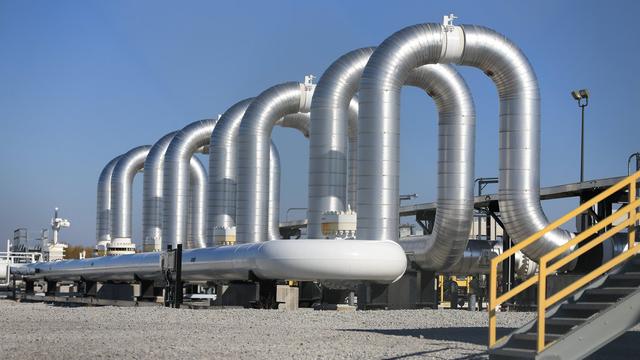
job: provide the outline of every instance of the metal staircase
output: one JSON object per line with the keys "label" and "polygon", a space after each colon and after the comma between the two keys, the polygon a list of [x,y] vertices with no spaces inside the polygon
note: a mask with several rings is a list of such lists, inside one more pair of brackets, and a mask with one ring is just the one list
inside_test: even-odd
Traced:
{"label": "metal staircase", "polygon": [[[491,261],[489,319],[489,355],[491,359],[579,359],[587,356],[618,337],[640,322],[640,256],[636,256],[640,251],[640,245],[636,243],[636,227],[640,217],[637,210],[640,205],[640,200],[637,196],[636,184],[640,176],[639,172],[630,176],[551,224],[545,229],[518,244]],[[626,189],[628,193],[629,202],[613,214],[582,232],[566,244],[544,255],[539,261],[540,272],[502,295],[497,296],[497,266],[510,256],[537,241],[548,232],[586,211],[597,203],[611,196],[617,196]],[[546,276],[553,274],[591,249],[624,230],[627,230],[628,244],[624,251],[551,296],[547,297]],[[496,314],[500,305],[533,285],[538,286],[538,315],[536,319],[502,339],[496,340]]]}

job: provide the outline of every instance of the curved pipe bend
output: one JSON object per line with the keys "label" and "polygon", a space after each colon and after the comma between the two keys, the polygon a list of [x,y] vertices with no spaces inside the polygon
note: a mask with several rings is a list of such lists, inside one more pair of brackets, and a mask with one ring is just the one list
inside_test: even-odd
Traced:
{"label": "curved pipe bend", "polygon": [[[498,90],[500,101],[500,155],[499,190],[502,219],[512,239],[518,242],[549,225],[540,205],[539,192],[539,161],[540,129],[539,92],[536,78],[529,62],[520,49],[503,36],[490,29],[468,25],[450,30],[439,24],[421,24],[402,29],[385,40],[372,55],[363,73],[360,85],[360,124],[368,124],[359,128],[358,236],[375,239],[397,239],[398,211],[399,207],[398,160],[400,88],[412,70],[423,65],[441,62],[450,62],[477,67],[491,77]],[[569,240],[570,232],[558,230],[545,235],[542,240],[526,249],[525,253],[534,260]],[[458,28],[463,30],[463,36],[455,38],[455,34]],[[374,175],[381,168],[383,177]]]}
{"label": "curved pipe bend", "polygon": [[449,65],[436,64],[422,66],[413,70],[405,81],[405,84],[421,88],[434,99],[438,112],[438,181],[437,210],[432,234],[409,241],[400,241],[401,246],[409,253],[411,258],[422,268],[433,270],[445,270],[461,260],[467,247],[473,214],[473,195],[475,140],[475,110],[470,91],[466,83],[455,69]]}
{"label": "curved pipe bend", "polygon": [[[311,106],[311,111],[309,163],[308,224],[308,234],[310,238],[322,238],[321,225],[322,213],[328,211],[342,211],[346,209],[347,197],[347,152],[355,157],[358,150],[353,146],[349,149],[349,144],[355,144],[355,134],[349,130],[357,128],[357,107],[350,107],[353,98],[358,90],[359,80],[367,62],[375,48],[369,47],[351,51],[334,61],[324,72],[318,81]],[[355,186],[355,179],[350,179],[350,185]],[[351,200],[356,199],[351,192]],[[352,202],[351,206],[355,208],[356,204]]]}
{"label": "curved pipe bend", "polygon": [[163,180],[163,165],[165,153],[176,132],[175,131],[167,134],[158,140],[151,148],[144,163],[143,202],[143,252],[156,251],[161,251],[162,227],[162,206],[163,190],[162,186]]}
{"label": "curved pipe bend", "polygon": [[121,156],[121,154],[108,162],[100,173],[97,188],[97,200],[96,223],[96,237],[97,243],[96,248],[100,250],[106,250],[106,246],[111,240],[111,218],[112,214],[111,197],[111,181],[114,169]]}
{"label": "curved pipe bend", "polygon": [[272,87],[266,90],[253,100],[246,110],[239,127],[238,136],[238,171],[236,233],[236,241],[240,243],[263,242],[269,239],[268,203],[269,199],[269,151],[271,135],[273,128],[280,119],[288,115],[309,111],[307,105],[313,93],[313,86],[293,82],[289,82]]}
{"label": "curved pipe bend", "polygon": [[[164,157],[167,149],[177,131],[166,134],[151,147],[144,164],[143,203],[143,252],[162,251],[163,193],[163,178]],[[193,245],[193,234],[205,231],[203,225],[205,213],[203,202],[206,198],[206,181],[202,177],[207,175],[201,163],[197,158],[192,157],[189,165],[191,193],[190,197],[191,209],[189,217],[190,221],[188,243]],[[198,238],[204,238],[204,235],[199,235]]]}
{"label": "curved pipe bend", "polygon": [[[189,169],[191,159],[196,151],[209,143],[211,134],[218,120],[206,119],[191,123],[178,132],[171,141],[165,153],[163,173],[163,201],[162,246],[163,250],[169,243],[174,247],[178,244],[186,243],[188,235],[189,189],[190,180]],[[204,230],[194,234],[194,242],[198,247],[209,246],[214,244],[207,244]],[[207,208],[203,207],[203,213]]]}
{"label": "curved pipe bend", "polygon": [[111,205],[112,209],[111,228],[112,241],[118,239],[124,239],[131,242],[132,232],[132,186],[135,174],[143,170],[144,163],[151,146],[145,145],[131,149],[121,156],[114,168],[111,180]]}

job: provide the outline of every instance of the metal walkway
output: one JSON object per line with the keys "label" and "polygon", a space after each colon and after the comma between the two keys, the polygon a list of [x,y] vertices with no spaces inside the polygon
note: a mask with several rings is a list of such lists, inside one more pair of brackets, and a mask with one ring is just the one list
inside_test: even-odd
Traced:
{"label": "metal walkway", "polygon": [[507,337],[500,345],[489,351],[490,359],[583,359],[615,339],[640,322],[640,258],[636,256],[628,262],[621,271],[603,277],[578,295],[563,302],[547,313],[545,341],[550,344],[540,353],[536,353],[538,320],[534,320]]}

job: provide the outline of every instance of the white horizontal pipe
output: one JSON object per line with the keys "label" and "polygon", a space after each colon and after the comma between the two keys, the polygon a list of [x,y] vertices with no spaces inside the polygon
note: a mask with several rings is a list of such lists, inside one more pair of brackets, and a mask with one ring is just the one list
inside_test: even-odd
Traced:
{"label": "white horizontal pipe", "polygon": [[[389,283],[397,280],[405,273],[407,262],[404,251],[396,242],[388,240],[325,240],[308,239],[304,240],[274,240],[266,242],[187,250],[183,252],[182,277],[185,281],[250,280],[252,272],[258,279],[270,279],[308,281],[347,281],[373,281],[383,283]],[[45,278],[50,281],[78,281],[82,279],[90,281],[114,281],[159,280],[163,278],[160,262],[161,253],[156,252],[93,258],[81,260],[71,260],[31,264],[20,267],[12,267],[12,273],[34,279]]]}

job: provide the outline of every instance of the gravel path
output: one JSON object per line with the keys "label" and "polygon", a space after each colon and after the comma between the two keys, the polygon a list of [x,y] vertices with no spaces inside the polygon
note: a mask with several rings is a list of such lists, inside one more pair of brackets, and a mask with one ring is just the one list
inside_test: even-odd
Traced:
{"label": "gravel path", "polygon": [[[485,358],[487,314],[456,310],[413,310],[345,312],[302,310],[292,311],[236,309],[232,310],[178,310],[159,307],[127,308],[105,307],[58,307],[37,303],[20,303],[4,300],[0,302],[0,353],[3,359],[30,359],[35,358],[58,359],[166,359],[184,358],[203,359],[220,358],[243,359],[330,359],[334,358],[395,359],[431,358],[438,359]],[[517,327],[532,317],[531,313],[502,313],[499,319],[500,326]]]}

